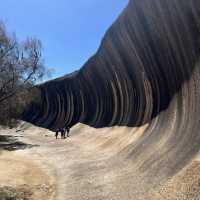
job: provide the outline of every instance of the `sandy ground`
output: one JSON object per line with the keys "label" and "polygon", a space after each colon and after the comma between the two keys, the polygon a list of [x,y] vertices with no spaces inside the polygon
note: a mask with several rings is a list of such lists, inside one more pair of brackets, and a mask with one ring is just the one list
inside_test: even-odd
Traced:
{"label": "sandy ground", "polygon": [[50,199],[61,200],[101,200],[106,199],[111,200],[115,200],[164,199],[200,199],[200,161],[199,157],[195,158],[192,162],[164,184],[154,187],[153,183],[149,183],[143,179],[143,174],[134,168],[134,163],[127,161],[120,153],[129,145],[141,137],[148,125],[140,128],[115,127],[111,128],[96,129],[80,124],[77,125],[71,130],[70,137],[65,140],[55,139],[54,133],[46,130],[25,124],[19,129],[17,133],[15,129],[0,130],[0,135],[6,137],[0,143],[0,188],[10,187],[23,192],[24,197],[20,199],[37,199],[46,200]]}

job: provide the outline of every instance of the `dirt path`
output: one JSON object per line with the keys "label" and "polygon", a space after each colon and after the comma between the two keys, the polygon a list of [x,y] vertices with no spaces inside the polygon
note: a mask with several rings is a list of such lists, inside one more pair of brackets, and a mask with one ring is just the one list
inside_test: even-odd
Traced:
{"label": "dirt path", "polygon": [[[147,125],[143,127],[134,129],[122,127],[118,127],[98,129],[94,129],[80,124],[72,128],[70,137],[65,140],[60,139],[56,140],[52,132],[32,126],[24,127],[19,131],[13,130],[5,130],[0,132],[1,137],[3,135],[9,140],[4,145],[0,145],[1,150],[0,153],[0,187],[5,186],[9,186],[17,189],[30,196],[28,200],[36,199],[47,200],[51,199],[56,200],[136,200],[175,199],[185,199],[189,196],[193,199],[198,199],[200,194],[195,193],[200,177],[199,169],[200,163],[198,159],[193,163],[181,171],[178,175],[173,177],[163,185],[156,188],[153,183],[146,181],[141,171],[138,171],[137,163],[130,162],[122,157],[120,152],[124,152],[126,148],[129,144],[133,145],[136,140],[142,136],[144,131],[147,127]],[[195,173],[195,182],[190,181]],[[189,186],[191,191],[186,191]],[[31,195],[26,191],[31,191]],[[195,194],[195,198],[191,197]]]}
{"label": "dirt path", "polygon": [[54,183],[53,178],[49,177],[44,170],[43,170],[35,163],[28,156],[22,155],[16,152],[8,152],[4,151],[6,152],[1,152],[0,159],[0,199],[7,200],[23,199],[24,200],[53,199],[54,193]]}
{"label": "dirt path", "polygon": [[[56,141],[53,133],[44,129],[40,129],[32,126],[23,131],[9,130],[0,133],[12,137],[16,137],[21,144],[21,149],[16,147],[17,151],[11,152],[7,152],[4,158],[8,156],[12,158],[18,157],[22,162],[18,164],[23,166],[23,162],[28,162],[30,166],[26,168],[33,169],[32,165],[39,166],[40,170],[46,173],[50,178],[51,185],[55,185],[54,199],[59,200],[64,200],[93,199],[97,200],[104,199],[122,199],[121,194],[117,194],[116,191],[124,190],[120,185],[121,179],[129,175],[127,168],[123,170],[120,170],[125,166],[122,161],[120,164],[120,158],[118,158],[116,167],[113,167],[113,158],[116,154],[142,134],[145,127],[137,130],[137,134],[133,136],[132,131],[134,130],[127,128],[120,128],[118,127],[112,128],[112,134],[109,134],[110,130],[106,128],[97,130],[80,124],[71,129],[71,136],[65,140],[57,139]],[[17,172],[9,168],[7,177],[11,176]],[[5,171],[7,164],[5,159],[3,165],[1,160],[0,164]],[[130,199],[130,194],[128,193],[124,196],[123,194],[123,199]],[[39,182],[45,178],[38,178],[34,174],[34,176]],[[131,133],[124,138],[124,131]],[[18,176],[20,177],[24,177],[24,172]],[[16,163],[15,158],[10,162]],[[8,183],[8,181],[4,179],[4,183]],[[29,175],[34,172],[28,172]]]}

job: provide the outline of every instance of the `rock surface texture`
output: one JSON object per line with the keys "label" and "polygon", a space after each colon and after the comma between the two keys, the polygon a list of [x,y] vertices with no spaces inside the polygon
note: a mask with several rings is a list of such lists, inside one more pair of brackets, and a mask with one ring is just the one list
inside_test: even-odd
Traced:
{"label": "rock surface texture", "polygon": [[96,128],[117,126],[139,127],[148,123],[148,127],[140,137],[121,151],[120,154],[124,159],[133,160],[135,166],[134,171],[138,170],[150,180],[155,182],[166,179],[185,166],[200,150],[200,0],[130,0],[127,6],[116,21],[106,33],[96,54],[78,71],[64,77],[50,81],[38,86],[41,95],[39,103],[32,104],[24,116],[25,120],[37,125],[53,130],[66,125],[72,126],[80,122]]}

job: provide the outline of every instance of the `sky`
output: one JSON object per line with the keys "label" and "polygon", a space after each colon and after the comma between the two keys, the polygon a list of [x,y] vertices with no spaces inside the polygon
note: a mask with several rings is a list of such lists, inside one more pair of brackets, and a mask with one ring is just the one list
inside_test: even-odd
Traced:
{"label": "sky", "polygon": [[45,65],[49,68],[53,68],[52,78],[59,77],[72,72],[81,68],[81,67],[97,50],[106,31],[115,20],[128,3],[128,0],[0,0],[0,20],[4,22],[7,28],[8,32],[15,32],[20,41],[25,39],[28,37],[36,37],[42,41],[43,47],[43,56],[45,60]]}

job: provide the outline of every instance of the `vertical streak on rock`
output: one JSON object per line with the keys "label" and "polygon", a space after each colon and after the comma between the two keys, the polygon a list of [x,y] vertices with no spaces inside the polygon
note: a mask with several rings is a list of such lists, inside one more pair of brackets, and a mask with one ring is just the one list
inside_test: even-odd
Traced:
{"label": "vertical streak on rock", "polygon": [[[143,164],[140,165],[141,169],[152,165],[156,160],[158,168],[167,168],[166,173],[188,160],[191,154],[195,154],[199,150],[200,138],[199,132],[200,128],[199,120],[200,110],[200,86],[199,82],[200,78],[199,64],[200,54],[200,0],[130,0],[129,4],[124,10],[117,20],[106,33],[96,54],[78,71],[58,79],[50,81],[37,87],[41,92],[41,99],[40,103],[31,105],[24,117],[25,120],[29,121],[41,126],[52,129],[66,125],[73,125],[79,122],[87,124],[94,127],[102,127],[118,125],[133,126],[140,126],[148,122],[150,125],[143,137],[141,137],[133,147],[129,147],[128,152],[129,157],[134,155],[135,162],[144,155],[146,155]],[[167,153],[168,159],[163,158]]]}

